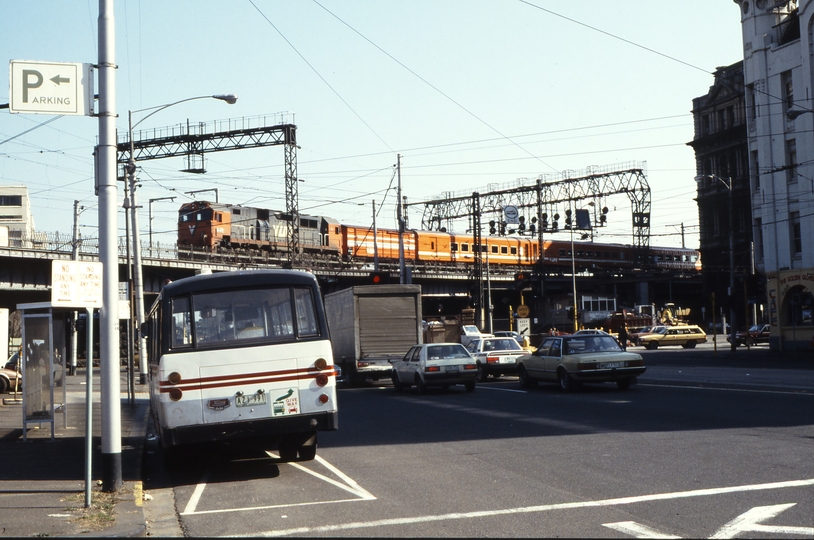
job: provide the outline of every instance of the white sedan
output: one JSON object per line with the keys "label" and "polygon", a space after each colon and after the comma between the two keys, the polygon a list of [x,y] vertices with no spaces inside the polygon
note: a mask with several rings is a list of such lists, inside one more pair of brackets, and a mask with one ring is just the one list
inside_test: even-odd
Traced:
{"label": "white sedan", "polygon": [[462,384],[468,392],[474,391],[477,369],[474,359],[460,343],[433,343],[413,346],[407,354],[400,360],[390,360],[393,365],[392,380],[395,390],[400,391],[407,387],[415,385],[420,393],[426,393],[428,386],[439,386],[446,389],[455,384]]}
{"label": "white sedan", "polygon": [[471,341],[467,348],[477,362],[477,369],[478,381],[485,382],[490,374],[495,377],[503,375],[513,375],[517,373],[517,359],[528,353],[513,338],[501,337],[493,337]]}

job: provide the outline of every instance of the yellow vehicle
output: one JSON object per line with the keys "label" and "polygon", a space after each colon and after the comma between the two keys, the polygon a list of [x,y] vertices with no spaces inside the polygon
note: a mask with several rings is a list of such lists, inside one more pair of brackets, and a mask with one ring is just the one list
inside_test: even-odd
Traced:
{"label": "yellow vehicle", "polygon": [[696,344],[705,343],[707,340],[706,335],[700,327],[693,325],[688,325],[684,326],[671,326],[659,327],[652,333],[640,335],[638,339],[638,344],[650,350],[654,350],[661,346],[674,346],[679,345],[685,348],[694,348]]}

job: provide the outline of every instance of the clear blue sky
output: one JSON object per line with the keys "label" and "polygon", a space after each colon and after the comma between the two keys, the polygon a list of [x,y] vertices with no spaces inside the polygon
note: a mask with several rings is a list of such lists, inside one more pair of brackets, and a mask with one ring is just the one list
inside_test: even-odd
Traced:
{"label": "clear blue sky", "polygon": [[[376,225],[395,227],[395,190],[389,190],[398,153],[402,155],[402,188],[410,203],[448,193],[467,194],[563,171],[644,161],[652,194],[651,245],[680,245],[679,226],[685,224],[687,247],[698,247],[694,154],[686,143],[692,140],[692,99],[707,93],[714,69],[742,59],[739,7],[730,0],[648,0],[557,2],[542,0],[341,1],[211,0],[120,0],[115,4],[118,130],[127,132],[127,112],[201,95],[233,93],[240,97],[235,106],[212,100],[197,100],[160,111],[140,125],[145,128],[289,112],[297,125],[300,210],[362,225],[371,224],[371,200],[383,205]],[[82,236],[97,236],[92,154],[99,128],[96,118],[64,116],[20,136],[52,116],[0,112],[0,185],[28,185],[37,230],[70,233],[74,199],[87,207],[80,218]],[[178,205],[192,198],[183,192],[218,187],[221,202],[285,209],[282,147],[207,154],[206,176],[178,172],[186,166],[182,157],[141,162],[139,200],[142,238],[146,240],[148,199],[175,196],[175,201],[154,202],[152,230],[156,241],[173,242]],[[7,60],[96,63],[98,1],[26,2],[4,1],[0,29],[0,49]],[[609,199],[609,226],[599,231],[599,241],[631,243],[630,206],[625,195]],[[0,81],[0,104],[9,102],[8,69]],[[418,211],[408,215],[412,228],[421,224]]]}

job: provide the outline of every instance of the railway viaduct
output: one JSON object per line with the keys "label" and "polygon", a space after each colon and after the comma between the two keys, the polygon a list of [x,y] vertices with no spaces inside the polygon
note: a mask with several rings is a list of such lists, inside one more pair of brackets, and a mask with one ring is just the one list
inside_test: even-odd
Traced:
{"label": "railway viaduct", "polygon": [[[573,304],[572,279],[570,274],[547,273],[544,283],[535,281],[519,283],[515,280],[516,269],[491,267],[483,274],[479,283],[470,269],[464,266],[423,265],[408,267],[408,281],[422,286],[425,318],[459,315],[464,308],[475,307],[480,286],[491,299],[495,329],[508,327],[510,312],[522,303],[530,307],[535,324],[541,325],[559,308]],[[618,308],[641,304],[674,302],[699,314],[704,301],[700,296],[700,273],[693,275],[661,271],[632,270],[624,273],[578,272],[576,278],[577,298],[615,299]],[[71,242],[49,235],[28,247],[0,247],[0,307],[14,310],[18,304],[50,301],[52,260],[72,260]],[[152,248],[142,246],[142,266],[145,306],[149,306],[166,280],[175,280],[209,271],[216,272],[263,268],[282,268],[289,259],[285,255],[238,253],[219,255],[184,251],[172,246],[154,244]],[[340,262],[303,258],[297,268],[315,273],[325,294],[354,285],[369,284],[372,264],[368,262]],[[122,244],[119,251],[119,281],[126,296],[128,273],[126,249]],[[78,260],[98,261],[98,252],[92,242],[85,242],[78,251]],[[399,282],[397,263],[390,266],[382,263],[379,270],[390,273],[392,282]]]}

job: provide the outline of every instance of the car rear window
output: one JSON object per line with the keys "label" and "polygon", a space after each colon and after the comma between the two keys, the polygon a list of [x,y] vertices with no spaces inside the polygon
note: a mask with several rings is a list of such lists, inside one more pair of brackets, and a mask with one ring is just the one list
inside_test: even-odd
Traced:
{"label": "car rear window", "polygon": [[439,345],[437,346],[431,346],[427,348],[427,358],[431,360],[454,358],[465,358],[470,356],[463,347],[459,345]]}
{"label": "car rear window", "polygon": [[511,350],[522,350],[518,344],[514,339],[508,338],[504,338],[498,339],[485,340],[483,350],[486,351]]}

